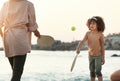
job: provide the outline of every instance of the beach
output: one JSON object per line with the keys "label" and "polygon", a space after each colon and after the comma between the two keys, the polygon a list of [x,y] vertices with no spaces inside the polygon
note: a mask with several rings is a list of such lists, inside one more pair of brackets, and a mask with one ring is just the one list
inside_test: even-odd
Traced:
{"label": "beach", "polygon": [[[88,52],[86,51],[81,51],[81,52],[76,61],[75,67],[74,68],[72,72],[70,72],[70,68],[73,60],[76,54],[75,51],[45,51],[31,50],[33,51],[29,54],[28,54],[25,65],[24,70],[21,81],[89,81],[89,73],[88,56]],[[120,54],[120,51],[111,50],[107,50],[105,51],[106,57],[106,63],[102,66],[103,80],[105,81],[109,81],[110,74],[114,71],[118,69],[119,69],[120,60],[119,62],[120,57],[111,57],[111,55],[116,54]],[[4,51],[0,51],[0,77],[0,81],[10,81],[11,75],[11,68],[8,62],[8,60],[4,55]]]}

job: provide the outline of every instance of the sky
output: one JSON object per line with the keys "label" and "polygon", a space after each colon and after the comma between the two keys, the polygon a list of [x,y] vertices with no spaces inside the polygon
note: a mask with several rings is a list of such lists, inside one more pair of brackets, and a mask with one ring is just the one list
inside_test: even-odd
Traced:
{"label": "sky", "polygon": [[[39,27],[38,30],[40,31],[41,35],[48,35],[52,36],[55,40],[60,40],[64,42],[70,42],[76,40],[81,40],[84,36],[88,29],[86,25],[86,23],[87,19],[92,17],[93,16],[99,16],[103,17],[106,27],[105,32],[104,30],[104,35],[106,36],[111,33],[120,33],[120,27],[119,29],[120,23],[120,4],[120,0],[28,0],[32,2],[33,2],[35,9],[36,19]],[[4,2],[8,0],[0,0],[0,8],[1,8]],[[71,27],[74,26],[76,27],[76,29],[75,31],[71,31]],[[35,39],[37,38],[34,35],[33,38],[32,43],[36,43]]]}

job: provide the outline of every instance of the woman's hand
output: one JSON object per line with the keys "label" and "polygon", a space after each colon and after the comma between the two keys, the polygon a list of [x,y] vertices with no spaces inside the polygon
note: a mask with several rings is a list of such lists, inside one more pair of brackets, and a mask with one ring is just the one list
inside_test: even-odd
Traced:
{"label": "woman's hand", "polygon": [[41,36],[38,30],[35,30],[34,33],[35,36],[39,38],[41,37]]}

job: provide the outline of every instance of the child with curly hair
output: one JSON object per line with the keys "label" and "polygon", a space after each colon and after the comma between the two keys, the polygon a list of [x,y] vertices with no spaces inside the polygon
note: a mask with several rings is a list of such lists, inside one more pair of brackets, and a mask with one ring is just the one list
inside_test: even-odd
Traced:
{"label": "child with curly hair", "polygon": [[86,34],[81,42],[80,41],[76,49],[76,53],[78,54],[80,53],[80,49],[86,40],[88,44],[89,60],[89,64],[90,74],[91,80],[89,81],[95,81],[95,78],[97,75],[98,81],[103,81],[102,76],[101,70],[102,68],[102,64],[106,63],[105,62],[105,57],[104,42],[104,37],[103,32],[105,28],[105,24],[102,18],[98,16],[95,16],[93,17],[89,19],[88,18],[87,25],[89,29],[89,30]]}

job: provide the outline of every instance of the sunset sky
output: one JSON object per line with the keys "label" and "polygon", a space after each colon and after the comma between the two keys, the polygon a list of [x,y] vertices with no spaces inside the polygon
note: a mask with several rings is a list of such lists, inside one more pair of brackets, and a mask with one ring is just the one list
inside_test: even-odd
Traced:
{"label": "sunset sky", "polygon": [[[39,28],[39,30],[41,34],[53,36],[55,40],[60,40],[65,42],[69,42],[75,40],[81,40],[83,37],[86,31],[88,31],[88,29],[85,24],[86,24],[87,19],[93,16],[99,16],[103,17],[104,20],[106,25],[106,29],[104,33],[105,36],[109,34],[110,33],[119,33],[120,31],[120,11],[120,0],[28,0],[34,3],[36,13],[36,17]],[[8,0],[0,0],[0,8],[1,8],[4,2]],[[76,27],[76,29],[75,31],[71,31],[71,27],[74,26]],[[34,39],[32,42],[32,43],[36,43]],[[33,39],[35,38],[33,35]]]}

